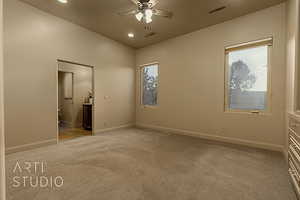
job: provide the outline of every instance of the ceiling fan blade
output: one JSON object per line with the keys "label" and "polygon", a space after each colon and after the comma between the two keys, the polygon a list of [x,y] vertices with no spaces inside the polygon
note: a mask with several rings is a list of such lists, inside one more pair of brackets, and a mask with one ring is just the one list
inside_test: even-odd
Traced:
{"label": "ceiling fan blade", "polygon": [[138,0],[130,0],[131,2],[137,5],[141,4],[140,3],[140,1]]}
{"label": "ceiling fan blade", "polygon": [[173,13],[168,11],[157,9],[153,9],[153,14],[159,16],[165,17],[168,18],[172,18],[173,14]]}
{"label": "ceiling fan blade", "polygon": [[152,8],[158,4],[160,2],[157,0],[150,0],[149,3],[151,8]]}
{"label": "ceiling fan blade", "polygon": [[138,10],[130,10],[126,11],[120,12],[117,14],[124,16],[130,15],[134,15],[138,13]]}

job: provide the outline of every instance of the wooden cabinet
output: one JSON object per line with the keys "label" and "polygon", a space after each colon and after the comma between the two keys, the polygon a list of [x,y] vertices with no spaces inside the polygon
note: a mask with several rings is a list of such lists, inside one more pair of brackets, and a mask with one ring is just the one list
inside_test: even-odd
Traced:
{"label": "wooden cabinet", "polygon": [[92,130],[92,115],[93,105],[91,104],[83,104],[83,128],[87,130]]}

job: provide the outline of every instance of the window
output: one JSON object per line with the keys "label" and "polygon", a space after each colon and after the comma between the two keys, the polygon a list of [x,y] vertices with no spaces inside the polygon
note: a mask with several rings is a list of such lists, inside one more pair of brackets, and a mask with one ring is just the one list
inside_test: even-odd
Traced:
{"label": "window", "polygon": [[142,84],[141,90],[142,88],[141,95],[141,101],[142,105],[149,106],[154,106],[158,104],[158,74],[159,76],[158,68],[158,64],[154,64],[150,65],[147,65],[142,67],[141,70],[141,86]]}
{"label": "window", "polygon": [[260,41],[248,43],[232,47],[226,48],[226,79],[225,110],[236,111],[248,111],[257,113],[266,111],[270,109],[269,102],[270,98],[269,83],[269,73],[270,65],[269,61],[270,49],[272,45],[272,38]]}

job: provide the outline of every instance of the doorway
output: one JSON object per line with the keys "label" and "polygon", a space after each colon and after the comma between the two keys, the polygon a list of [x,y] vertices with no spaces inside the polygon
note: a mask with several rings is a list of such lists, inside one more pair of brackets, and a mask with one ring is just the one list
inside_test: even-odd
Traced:
{"label": "doorway", "polygon": [[94,68],[91,66],[62,60],[58,60],[57,79],[57,98],[58,96],[57,110],[58,140],[61,141],[72,139],[85,136],[89,136],[93,135],[94,97]]}

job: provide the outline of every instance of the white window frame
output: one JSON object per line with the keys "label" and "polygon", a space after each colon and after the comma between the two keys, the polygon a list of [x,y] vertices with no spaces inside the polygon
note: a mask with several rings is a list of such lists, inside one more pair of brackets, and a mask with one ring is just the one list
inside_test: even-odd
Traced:
{"label": "white window frame", "polygon": [[[232,46],[226,47],[225,50],[225,84],[224,99],[225,97],[224,104],[224,108],[225,112],[235,113],[239,113],[260,114],[270,114],[271,112],[272,97],[271,84],[271,59],[273,43],[273,37],[270,37],[265,39],[248,42]],[[244,49],[248,49],[257,47],[261,47],[259,46],[268,46],[268,53],[267,68],[268,72],[267,74],[268,78],[267,83],[267,93],[266,106],[265,110],[237,109],[230,109],[229,106],[229,83],[228,85],[229,77],[229,72],[230,68],[229,63],[229,53],[235,51],[241,50]]]}
{"label": "white window frame", "polygon": [[[145,108],[157,108],[159,105],[159,90],[160,74],[160,66],[158,62],[151,62],[153,63],[144,64],[139,66],[139,80],[140,78],[139,84],[140,86],[139,91],[140,95],[139,102],[140,100],[140,105]],[[144,83],[143,76],[143,71],[145,67],[154,66],[152,65],[157,65],[158,69],[158,77],[157,94],[157,104],[155,105],[144,105],[143,102]]]}

